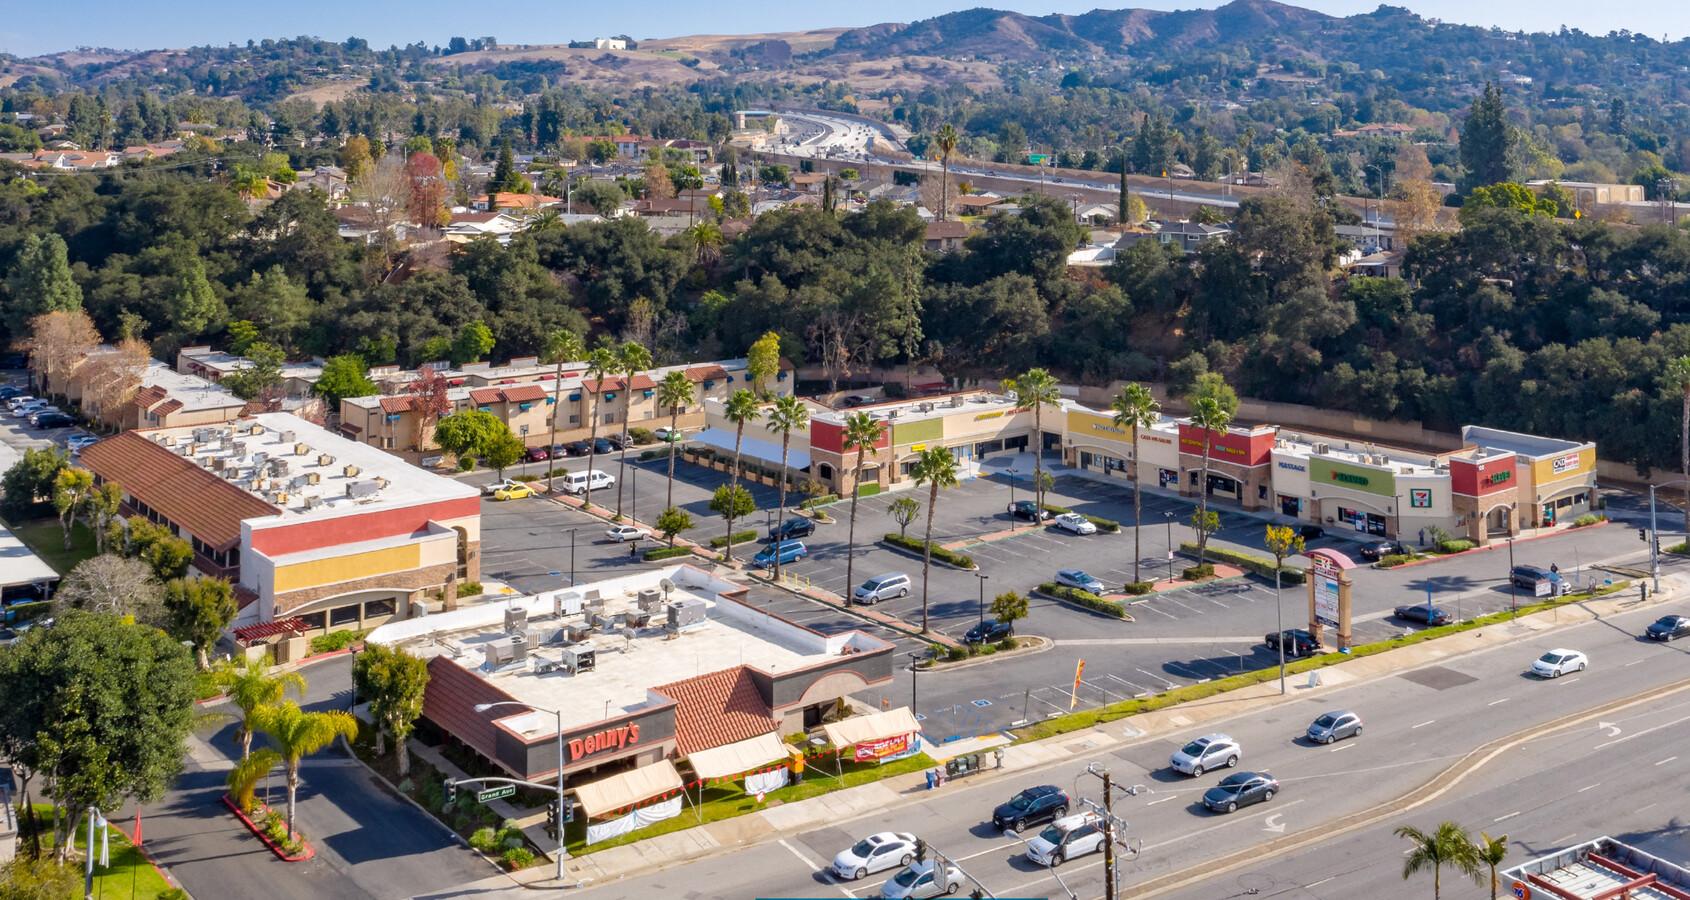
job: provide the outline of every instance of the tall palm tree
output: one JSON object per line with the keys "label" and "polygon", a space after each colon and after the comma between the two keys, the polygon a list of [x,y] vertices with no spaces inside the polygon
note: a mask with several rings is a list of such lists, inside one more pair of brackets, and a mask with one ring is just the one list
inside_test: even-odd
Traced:
{"label": "tall palm tree", "polygon": [[941,206],[937,216],[941,222],[946,220],[948,205],[948,192],[949,182],[948,169],[949,161],[961,138],[952,124],[946,123],[937,132],[933,140],[933,145],[939,152],[942,165]]}
{"label": "tall palm tree", "polygon": [[928,585],[931,559],[933,518],[939,491],[957,486],[959,479],[958,461],[946,447],[929,447],[920,454],[913,466],[911,473],[917,486],[929,485],[930,494],[927,509],[926,535],[924,545],[922,617],[922,633],[929,632],[928,610],[929,600]]}
{"label": "tall palm tree", "polygon": [[669,483],[666,509],[673,506],[672,500],[675,464],[675,448],[673,440],[678,424],[678,416],[682,408],[695,401],[696,394],[693,382],[684,371],[676,370],[667,374],[657,387],[656,398],[659,405],[669,407],[671,411],[670,439],[668,449],[668,475]]}
{"label": "tall palm tree", "polygon": [[729,541],[725,547],[724,558],[731,562],[732,555],[733,515],[732,499],[737,493],[741,470],[741,447],[745,425],[761,417],[762,413],[758,399],[753,391],[742,388],[731,394],[724,406],[724,419],[735,424],[736,434],[732,472],[730,476],[730,502],[727,523]]}
{"label": "tall palm tree", "polygon": [[596,399],[590,403],[589,474],[584,484],[583,501],[583,509],[589,509],[592,483],[591,474],[596,464],[596,438],[602,400],[605,390],[604,380],[617,370],[617,360],[614,351],[607,346],[601,345],[588,354],[584,385],[586,380],[594,381],[597,387]]}
{"label": "tall palm tree", "polygon": [[842,433],[842,447],[847,450],[854,448],[857,452],[856,464],[853,472],[848,543],[846,597],[849,598],[854,585],[853,573],[854,551],[854,530],[861,484],[861,478],[867,451],[881,440],[885,432],[884,424],[867,413],[859,412],[847,416]]}
{"label": "tall palm tree", "polygon": [[1481,830],[1481,840],[1475,846],[1479,862],[1488,867],[1490,894],[1491,900],[1497,900],[1499,888],[1497,869],[1507,857],[1509,837],[1505,834],[1497,838],[1493,838]]}
{"label": "tall palm tree", "polygon": [[267,735],[277,746],[259,751],[236,766],[229,774],[227,784],[238,793],[247,794],[253,784],[279,762],[284,768],[287,791],[287,827],[290,837],[295,832],[293,827],[300,767],[303,757],[321,750],[340,736],[355,739],[358,729],[357,719],[343,711],[305,712],[292,700],[282,704],[263,706],[254,711],[251,721],[253,729]]}
{"label": "tall palm tree", "polygon": [[214,672],[215,683],[223,690],[229,702],[240,711],[241,725],[237,733],[242,745],[242,760],[250,757],[254,713],[261,708],[282,701],[288,688],[292,687],[301,698],[307,685],[305,679],[296,672],[270,674],[269,665],[264,659],[246,661],[239,665],[229,662],[221,663]]}
{"label": "tall palm tree", "polygon": [[686,232],[696,251],[696,264],[702,267],[719,257],[724,238],[720,228],[715,222],[701,221],[689,227]]}
{"label": "tall palm tree", "polygon": [[1681,389],[1683,393],[1681,420],[1681,466],[1686,482],[1684,487],[1685,497],[1683,506],[1685,531],[1690,533],[1690,356],[1676,358],[1668,363],[1666,373],[1668,381]]}
{"label": "tall palm tree", "polygon": [[1138,383],[1132,383],[1122,387],[1110,405],[1114,412],[1113,423],[1118,427],[1132,429],[1134,464],[1134,524],[1135,542],[1134,583],[1140,582],[1140,564],[1141,560],[1140,537],[1141,491],[1144,474],[1139,442],[1140,432],[1155,425],[1159,417],[1160,408],[1147,387]]}
{"label": "tall palm tree", "polygon": [[1198,485],[1198,509],[1193,523],[1198,533],[1198,565],[1203,566],[1209,532],[1207,526],[1207,481],[1213,438],[1216,433],[1224,434],[1231,420],[1231,413],[1213,397],[1202,397],[1195,400],[1191,413],[1191,421],[1193,426],[1204,430],[1201,473]]}
{"label": "tall palm tree", "polygon": [[1034,450],[1035,454],[1035,474],[1034,483],[1036,510],[1043,510],[1045,485],[1042,464],[1043,443],[1042,420],[1042,409],[1044,405],[1058,406],[1060,398],[1057,380],[1045,369],[1034,368],[1015,379],[1004,383],[1005,391],[1014,395],[1018,407],[1031,408],[1035,416]]}
{"label": "tall palm tree", "polygon": [[1397,836],[1406,838],[1414,845],[1404,860],[1403,880],[1430,867],[1434,874],[1434,900],[1441,900],[1441,869],[1446,865],[1476,880],[1480,878],[1478,853],[1465,830],[1452,820],[1441,823],[1433,832],[1426,832],[1409,825],[1398,826],[1394,831]]}
{"label": "tall palm tree", "polygon": [[[791,433],[807,426],[809,419],[808,409],[795,395],[783,395],[775,400],[767,414],[766,429],[781,434],[782,457],[779,475],[779,512],[776,535],[782,534],[785,518],[785,503],[788,485],[787,469]],[[777,551],[774,555],[773,575],[778,581],[780,573],[780,555]]]}
{"label": "tall palm tree", "polygon": [[[557,447],[558,420],[566,398],[562,385],[562,370],[564,363],[579,361],[584,351],[580,336],[568,329],[558,329],[548,335],[542,359],[555,365],[553,388],[556,393],[550,418],[550,447]],[[554,490],[555,461],[548,467],[547,480],[548,494]]]}
{"label": "tall palm tree", "polygon": [[616,350],[616,373],[626,377],[623,429],[624,438],[621,442],[617,487],[617,515],[622,516],[623,479],[621,475],[626,472],[627,432],[630,423],[634,396],[633,381],[635,376],[651,368],[653,364],[652,356],[647,348],[635,341],[627,341]]}

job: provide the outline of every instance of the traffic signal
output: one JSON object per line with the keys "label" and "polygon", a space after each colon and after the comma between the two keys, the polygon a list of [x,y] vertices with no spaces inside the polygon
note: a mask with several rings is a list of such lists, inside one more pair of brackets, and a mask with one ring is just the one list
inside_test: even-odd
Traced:
{"label": "traffic signal", "polygon": [[927,846],[924,840],[918,838],[916,842],[915,857],[918,862],[926,862]]}
{"label": "traffic signal", "polygon": [[1638,533],[1640,541],[1647,543],[1648,539],[1647,534],[1647,528],[1640,527],[1638,529]]}
{"label": "traffic signal", "polygon": [[573,823],[575,803],[573,798],[566,798],[561,801],[561,808],[560,821],[565,825]]}
{"label": "traffic signal", "polygon": [[555,834],[559,826],[559,801],[555,799],[547,802],[546,813],[546,828],[548,832]]}
{"label": "traffic signal", "polygon": [[454,802],[457,794],[457,784],[455,780],[449,778],[444,781],[445,796],[445,800],[448,804]]}

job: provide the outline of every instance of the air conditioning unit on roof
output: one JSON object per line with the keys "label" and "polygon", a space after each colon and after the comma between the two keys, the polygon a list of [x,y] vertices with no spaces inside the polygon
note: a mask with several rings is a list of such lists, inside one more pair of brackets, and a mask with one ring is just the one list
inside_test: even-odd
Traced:
{"label": "air conditioning unit on roof", "polygon": [[308,455],[311,449],[306,443],[296,443],[294,446],[294,451],[295,455],[304,456]]}
{"label": "air conditioning unit on roof", "polygon": [[284,431],[280,433],[278,442],[283,444],[292,443],[295,438],[295,433],[291,431]]}

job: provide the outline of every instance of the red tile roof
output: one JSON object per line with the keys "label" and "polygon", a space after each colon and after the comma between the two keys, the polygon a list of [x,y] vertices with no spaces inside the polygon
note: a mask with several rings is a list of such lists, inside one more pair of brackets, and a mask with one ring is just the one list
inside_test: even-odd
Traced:
{"label": "red tile roof", "polygon": [[647,390],[655,388],[655,381],[647,374],[642,373],[634,376],[629,387],[633,390]]}
{"label": "red tile roof", "polygon": [[493,723],[494,719],[520,714],[519,707],[503,707],[483,713],[474,712],[473,707],[478,704],[516,700],[486,680],[443,657],[435,657],[428,662],[429,682],[423,701],[423,715],[440,728],[475,748],[489,758],[496,758],[497,730]]}
{"label": "red tile roof", "polygon": [[302,618],[294,617],[234,629],[233,634],[238,641],[248,644],[270,637],[292,633],[302,633],[309,627]]}
{"label": "red tile roof", "polygon": [[676,721],[677,749],[682,756],[776,731],[778,727],[748,668],[741,666],[657,687],[656,692],[677,700]]}
{"label": "red tile roof", "polygon": [[470,390],[470,399],[477,405],[486,405],[503,401],[502,391],[497,388],[483,388]]}
{"label": "red tile roof", "polygon": [[137,391],[133,401],[136,406],[144,410],[148,410],[168,396],[167,390],[159,385],[144,387]]}
{"label": "red tile roof", "polygon": [[696,366],[686,370],[685,373],[689,380],[696,382],[702,382],[708,380],[724,380],[727,374],[726,370],[720,366]]}
{"label": "red tile roof", "polygon": [[119,484],[125,493],[142,501],[207,544],[222,551],[239,543],[243,520],[280,514],[281,510],[147,438],[143,432],[130,431],[85,447],[81,464],[107,480]]}
{"label": "red tile roof", "polygon": [[548,394],[544,386],[536,384],[526,384],[504,389],[502,393],[506,402],[518,403],[523,402],[532,402],[543,400]]}
{"label": "red tile roof", "polygon": [[380,406],[385,413],[401,413],[411,410],[414,405],[414,398],[408,395],[397,397],[383,397],[380,401]]}
{"label": "red tile roof", "polygon": [[170,399],[157,407],[151,412],[160,417],[166,416],[183,408],[185,404],[180,399]]}
{"label": "red tile roof", "polygon": [[625,381],[620,377],[611,377],[593,381],[583,380],[583,385],[590,393],[599,393],[605,391],[619,391],[624,389]]}

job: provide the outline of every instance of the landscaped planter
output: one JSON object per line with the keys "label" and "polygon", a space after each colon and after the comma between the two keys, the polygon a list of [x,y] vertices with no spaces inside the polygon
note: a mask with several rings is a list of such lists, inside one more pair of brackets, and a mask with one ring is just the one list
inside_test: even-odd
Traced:
{"label": "landscaped planter", "polygon": [[[226,794],[222,798],[225,805],[229,807],[252,832],[257,836],[283,861],[296,862],[312,859],[315,854],[314,849],[303,837],[296,834],[303,848],[300,855],[290,856],[285,849],[270,838],[259,825],[248,817],[230,795]],[[267,806],[259,803],[259,808],[269,811]]]}

